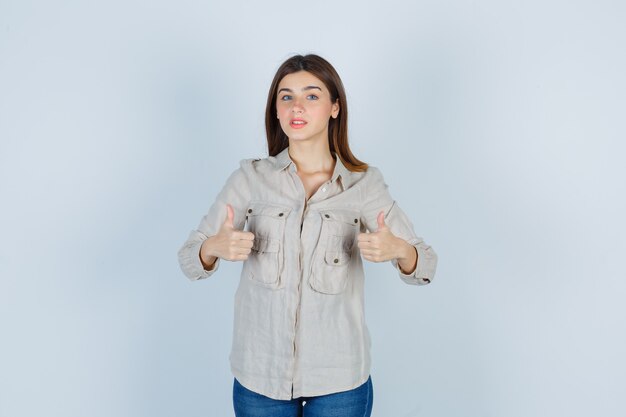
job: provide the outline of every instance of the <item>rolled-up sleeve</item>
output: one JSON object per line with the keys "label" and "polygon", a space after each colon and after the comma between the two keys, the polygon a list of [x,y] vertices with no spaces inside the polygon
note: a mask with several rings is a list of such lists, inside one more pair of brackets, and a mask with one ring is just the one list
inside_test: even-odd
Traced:
{"label": "rolled-up sleeve", "polygon": [[420,237],[416,235],[413,224],[388,191],[388,187],[380,170],[372,166],[368,167],[368,178],[361,190],[363,203],[361,212],[362,220],[368,231],[374,232],[378,229],[377,216],[380,211],[385,212],[385,223],[394,235],[404,240],[416,249],[418,257],[416,269],[411,273],[406,274],[401,270],[396,259],[392,259],[391,263],[405,283],[413,285],[424,285],[430,283],[434,277],[438,258],[434,250]]}
{"label": "rolled-up sleeve", "polygon": [[181,270],[191,281],[211,277],[219,268],[220,258],[218,257],[210,270],[205,270],[200,258],[200,249],[202,244],[207,238],[216,234],[227,216],[226,204],[230,204],[233,208],[234,212],[233,224],[236,229],[242,230],[245,223],[245,209],[250,197],[250,189],[248,176],[245,169],[246,165],[251,163],[252,159],[245,159],[240,161],[240,167],[231,173],[226,182],[208,211],[202,218],[196,230],[191,230],[186,241],[178,251],[178,259]]}

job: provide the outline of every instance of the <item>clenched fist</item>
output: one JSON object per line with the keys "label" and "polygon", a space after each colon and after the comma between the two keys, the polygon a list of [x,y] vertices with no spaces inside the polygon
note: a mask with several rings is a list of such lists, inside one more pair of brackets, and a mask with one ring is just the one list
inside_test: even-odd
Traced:
{"label": "clenched fist", "polygon": [[255,236],[253,233],[235,229],[233,225],[234,212],[231,205],[227,203],[227,217],[217,233],[204,241],[200,250],[200,257],[206,269],[211,269],[217,257],[230,261],[243,261],[247,259],[252,247]]}

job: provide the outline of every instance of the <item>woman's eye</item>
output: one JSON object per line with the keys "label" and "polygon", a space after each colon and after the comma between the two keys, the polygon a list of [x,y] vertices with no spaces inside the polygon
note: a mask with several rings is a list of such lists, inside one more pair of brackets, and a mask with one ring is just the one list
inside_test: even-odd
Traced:
{"label": "woman's eye", "polygon": [[314,100],[317,100],[318,98],[316,95],[312,94],[307,97],[313,97]]}
{"label": "woman's eye", "polygon": [[285,95],[281,97],[281,100],[286,100],[284,99],[289,98],[292,96],[288,95]]}

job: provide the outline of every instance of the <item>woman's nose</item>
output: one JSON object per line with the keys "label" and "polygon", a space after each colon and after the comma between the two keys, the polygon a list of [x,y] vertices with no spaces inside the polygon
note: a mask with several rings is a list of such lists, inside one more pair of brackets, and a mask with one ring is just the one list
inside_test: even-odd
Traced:
{"label": "woman's nose", "polygon": [[294,101],[292,107],[292,112],[295,113],[302,113],[304,109],[302,105],[301,105],[299,101]]}

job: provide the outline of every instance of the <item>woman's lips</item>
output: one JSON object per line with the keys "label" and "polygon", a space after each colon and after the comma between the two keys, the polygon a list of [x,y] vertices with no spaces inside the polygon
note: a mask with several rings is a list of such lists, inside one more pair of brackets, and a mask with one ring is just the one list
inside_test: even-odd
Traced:
{"label": "woman's lips", "polygon": [[304,127],[308,123],[302,120],[293,120],[291,121],[290,122],[290,126],[295,129],[299,129]]}

